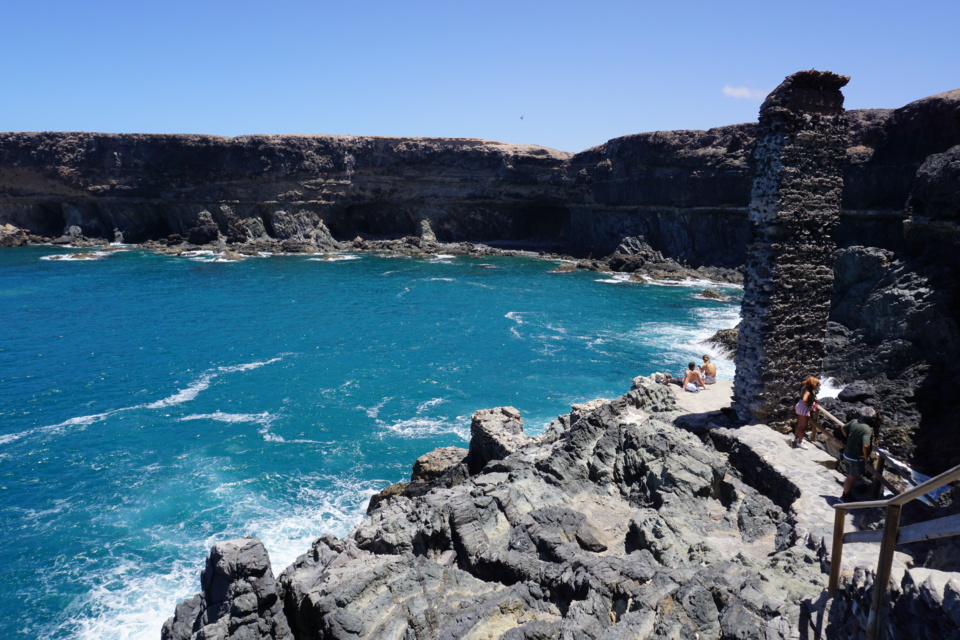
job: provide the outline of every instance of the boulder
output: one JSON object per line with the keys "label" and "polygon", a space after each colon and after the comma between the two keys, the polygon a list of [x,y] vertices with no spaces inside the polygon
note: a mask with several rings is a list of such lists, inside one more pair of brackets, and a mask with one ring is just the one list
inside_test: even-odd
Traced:
{"label": "boulder", "polygon": [[722,329],[716,332],[707,342],[718,346],[729,354],[730,359],[734,359],[737,350],[738,336],[738,327],[727,329]]}
{"label": "boulder", "polygon": [[873,386],[863,381],[857,381],[845,386],[838,394],[838,399],[846,402],[853,403],[862,402],[877,397],[877,391]]}
{"label": "boulder", "polygon": [[430,482],[438,479],[453,468],[463,462],[470,450],[458,447],[441,447],[421,456],[414,463],[411,482]]}
{"label": "boulder", "polygon": [[471,473],[478,473],[490,460],[500,460],[529,443],[531,439],[523,434],[523,424],[519,411],[512,407],[500,407],[474,412],[471,423],[471,438],[468,455],[466,461]]}
{"label": "boulder", "polygon": [[423,219],[420,223],[420,238],[423,242],[430,243],[437,243],[437,238],[432,229],[429,220]]}
{"label": "boulder", "polygon": [[708,288],[703,290],[700,294],[700,297],[725,302],[729,301],[727,297],[723,295],[717,290]]}

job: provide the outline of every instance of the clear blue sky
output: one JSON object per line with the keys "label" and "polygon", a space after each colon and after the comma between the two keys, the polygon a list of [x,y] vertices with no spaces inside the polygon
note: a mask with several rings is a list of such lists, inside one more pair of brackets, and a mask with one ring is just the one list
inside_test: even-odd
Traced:
{"label": "clear blue sky", "polygon": [[960,0],[753,2],[528,1],[304,0],[274,1],[2,0],[0,20],[0,131],[77,131],[217,134],[296,133],[471,137],[578,151],[621,135],[653,130],[696,129],[756,120],[761,98],[792,72],[814,67],[852,76],[845,91],[847,108],[895,108],[919,98],[960,87]]}

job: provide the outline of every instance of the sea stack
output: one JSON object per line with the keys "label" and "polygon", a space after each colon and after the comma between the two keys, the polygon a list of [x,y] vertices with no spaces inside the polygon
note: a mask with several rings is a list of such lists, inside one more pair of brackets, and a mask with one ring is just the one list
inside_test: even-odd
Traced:
{"label": "sea stack", "polygon": [[758,136],[753,156],[754,176],[749,213],[753,236],[747,256],[733,403],[741,421],[775,423],[789,421],[801,381],[809,375],[821,375],[836,248],[832,233],[839,221],[843,183],[842,170],[848,134],[841,90],[850,78],[825,71],[809,70],[790,75],[766,99],[760,108]]}

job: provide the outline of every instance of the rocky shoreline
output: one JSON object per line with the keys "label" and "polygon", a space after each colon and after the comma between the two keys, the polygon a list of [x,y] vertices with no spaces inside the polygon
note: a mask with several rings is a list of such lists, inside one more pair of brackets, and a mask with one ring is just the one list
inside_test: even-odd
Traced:
{"label": "rocky shoreline", "polygon": [[[161,630],[163,640],[266,638],[295,639],[420,638],[651,638],[732,638],[736,639],[854,638],[865,623],[864,571],[875,559],[875,545],[853,545],[845,551],[844,583],[851,592],[827,606],[820,595],[825,586],[831,523],[828,492],[838,492],[842,476],[824,467],[817,454],[803,455],[787,447],[786,438],[763,426],[734,428],[727,411],[712,410],[730,399],[729,381],[693,404],[673,387],[655,383],[652,378],[637,378],[631,391],[618,398],[576,405],[535,438],[523,435],[521,414],[509,407],[478,411],[472,418],[470,449],[442,448],[417,460],[410,482],[388,487],[371,500],[367,518],[342,540],[327,534],[275,578],[263,545],[253,537],[215,544],[202,577],[202,592],[179,605]],[[917,617],[908,613],[932,597],[953,598],[948,573],[931,569],[907,569],[904,555],[898,566],[903,586],[890,597],[905,615],[890,617],[891,628],[920,637],[944,637],[960,632],[960,606],[943,604],[948,617]]]}
{"label": "rocky shoreline", "polygon": [[0,247],[6,237],[10,246],[51,245],[83,250],[106,251],[137,249],[175,256],[200,252],[210,252],[223,261],[236,261],[268,254],[311,255],[334,259],[342,253],[365,253],[418,258],[427,258],[446,255],[482,257],[493,256],[521,257],[564,262],[551,273],[566,273],[581,269],[601,272],[630,274],[630,278],[637,281],[668,281],[701,280],[722,283],[740,284],[744,278],[738,269],[703,266],[693,268],[666,257],[651,248],[640,238],[626,238],[610,256],[597,259],[580,259],[561,253],[501,248],[480,243],[463,242],[451,243],[438,242],[428,222],[424,221],[420,236],[408,236],[400,239],[368,240],[358,237],[349,242],[335,241],[321,222],[316,234],[307,241],[285,241],[265,240],[230,243],[215,233],[209,238],[197,237],[200,233],[192,234],[199,244],[177,239],[146,242],[134,245],[106,244],[100,239],[88,239],[79,234],[62,236],[53,240],[24,233],[20,230],[0,227]]}

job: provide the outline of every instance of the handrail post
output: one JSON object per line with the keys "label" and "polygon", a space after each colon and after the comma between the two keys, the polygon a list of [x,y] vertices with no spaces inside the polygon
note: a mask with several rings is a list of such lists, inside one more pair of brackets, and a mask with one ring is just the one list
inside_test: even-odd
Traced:
{"label": "handrail post", "polygon": [[813,444],[818,444],[818,438],[819,416],[811,415],[809,421],[811,426],[811,430],[810,437]]}
{"label": "handrail post", "polygon": [[888,505],[879,559],[874,586],[873,597],[868,619],[866,636],[867,640],[878,640],[879,619],[882,602],[888,588],[897,537],[902,505]]}
{"label": "handrail post", "polygon": [[877,463],[875,469],[875,474],[873,480],[873,484],[871,488],[871,499],[876,500],[880,498],[882,493],[882,483],[885,466],[885,458],[878,455],[877,458]]}
{"label": "handrail post", "polygon": [[842,508],[837,508],[835,512],[835,517],[832,549],[830,561],[830,573],[828,587],[828,594],[832,597],[835,595],[838,584],[841,567],[842,553],[846,510]]}

